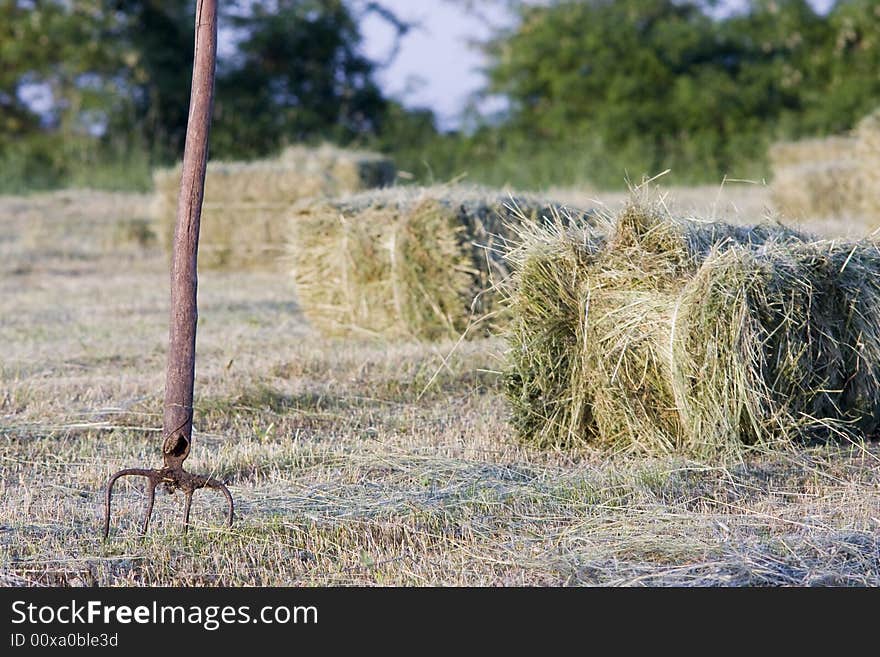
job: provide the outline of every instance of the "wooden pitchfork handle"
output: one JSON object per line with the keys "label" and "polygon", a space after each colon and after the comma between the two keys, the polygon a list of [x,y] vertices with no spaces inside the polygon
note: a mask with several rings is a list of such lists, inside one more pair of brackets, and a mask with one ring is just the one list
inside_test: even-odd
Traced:
{"label": "wooden pitchfork handle", "polygon": [[108,482],[105,496],[104,539],[109,535],[111,503],[113,486],[118,479],[125,476],[141,476],[147,479],[148,503],[141,533],[146,533],[152,512],[156,488],[161,482],[170,493],[180,489],[185,494],[184,531],[188,528],[191,502],[194,491],[203,488],[213,488],[224,494],[228,503],[227,524],[231,526],[234,515],[234,503],[231,493],[222,482],[205,476],[192,474],[184,470],[183,463],[189,454],[192,440],[193,402],[197,313],[197,260],[199,232],[213,103],[217,42],[217,0],[197,0],[193,75],[171,268],[171,311],[163,422],[163,467],[159,469],[126,469],[113,474]]}

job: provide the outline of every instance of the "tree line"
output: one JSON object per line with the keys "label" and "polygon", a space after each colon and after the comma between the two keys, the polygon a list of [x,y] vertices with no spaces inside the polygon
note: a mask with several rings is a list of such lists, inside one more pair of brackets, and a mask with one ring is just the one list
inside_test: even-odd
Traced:
{"label": "tree line", "polygon": [[[212,158],[245,159],[271,155],[286,143],[326,141],[387,151],[418,180],[443,180],[464,174],[472,181],[528,187],[584,183],[618,186],[626,179],[671,169],[676,182],[717,182],[722,176],[755,177],[766,175],[765,152],[770,141],[844,132],[880,103],[880,0],[837,0],[826,13],[818,13],[807,0],[752,0],[740,11],[725,13],[726,3],[710,0],[559,0],[539,3],[505,0],[518,19],[483,44],[488,82],[481,96],[503,98],[503,109],[492,115],[471,115],[461,131],[441,132],[430,109],[409,109],[383,94],[375,78],[382,65],[363,55],[360,23],[371,12],[387,21],[400,39],[412,28],[379,2],[357,0],[242,0],[221,3],[222,44],[218,67]],[[150,168],[178,159],[184,137],[191,67],[194,9],[190,0],[0,0],[0,190],[37,188],[79,183],[127,187],[147,187]]]}

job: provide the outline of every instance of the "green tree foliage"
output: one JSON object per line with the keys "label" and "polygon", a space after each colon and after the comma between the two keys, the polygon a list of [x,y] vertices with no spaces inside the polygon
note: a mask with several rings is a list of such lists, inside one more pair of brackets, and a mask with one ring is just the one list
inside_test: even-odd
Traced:
{"label": "green tree foliage", "polygon": [[[764,0],[752,3],[747,12],[720,19],[711,17],[703,3],[672,0],[595,0],[583,2],[556,2],[546,6],[523,6],[519,26],[489,43],[490,90],[510,99],[510,118],[501,130],[528,139],[534,147],[560,152],[566,147],[593,154],[591,168],[602,183],[621,183],[625,171],[635,176],[671,168],[684,180],[755,173],[770,138],[805,132],[803,114],[820,95],[818,88],[827,83],[815,55],[829,40],[829,20],[818,15],[805,0]],[[833,125],[814,113],[810,129],[827,132]]]}
{"label": "green tree foliage", "polygon": [[[255,0],[221,5],[221,31],[235,43],[225,43],[218,64],[211,156],[222,158],[251,158],[268,154],[287,141],[333,140],[342,143],[374,134],[386,102],[372,79],[375,65],[357,52],[361,37],[353,14],[341,0]],[[192,54],[193,2],[177,0],[125,0],[116,6],[121,23],[117,41],[126,45],[126,77],[132,87],[133,121],[122,112],[117,132],[134,122],[160,158],[179,157],[185,135]]]}
{"label": "green tree foliage", "polygon": [[[185,135],[192,61],[194,3],[190,0],[0,0],[0,169],[17,174],[0,176],[0,186],[11,188],[29,181],[37,187],[75,180],[80,171],[143,163],[142,172],[148,174],[149,166],[179,159]],[[343,143],[375,139],[390,107],[373,80],[376,65],[361,54],[357,17],[343,0],[249,0],[221,4],[221,32],[227,36],[219,58],[212,157],[228,158],[259,157],[273,152],[286,142],[328,140]],[[30,89],[50,94],[50,107],[36,108],[24,99]],[[361,13],[376,11],[393,23],[395,16],[374,2],[361,6]],[[397,22],[394,27],[403,32],[407,25]]]}
{"label": "green tree foliage", "polygon": [[830,34],[823,47],[815,50],[812,56],[817,62],[817,67],[826,84],[820,85],[808,104],[805,132],[837,132],[848,129],[863,116],[880,106],[880,2],[876,0],[841,0],[829,17]]}
{"label": "green tree foliage", "polygon": [[245,35],[238,45],[236,55],[231,62],[224,62],[218,82],[213,149],[224,157],[251,157],[271,151],[281,143],[325,139],[344,143],[376,133],[386,106],[384,97],[373,80],[375,65],[358,52],[361,37],[355,19],[342,0],[273,0],[253,3],[248,13],[231,17],[232,26]]}
{"label": "green tree foliage", "polygon": [[[879,102],[880,12],[876,0],[840,0],[828,16],[818,14],[807,0],[754,0],[741,12],[719,17],[717,3],[692,0],[559,0],[547,3],[520,5],[518,25],[487,43],[489,91],[507,98],[510,109],[501,124],[470,141],[473,152],[490,151],[489,159],[521,161],[530,156],[542,168],[532,176],[547,176],[558,184],[590,179],[605,184],[621,184],[626,174],[634,178],[671,168],[677,182],[718,181],[723,175],[750,176],[765,174],[763,159],[770,140],[844,131]],[[514,171],[512,183],[521,181]]]}
{"label": "green tree foliage", "polygon": [[[111,102],[113,90],[107,79],[109,73],[106,41],[108,25],[99,0],[82,0],[69,5],[45,0],[0,0],[0,142],[0,167],[5,173],[1,184],[6,187],[27,184],[41,186],[56,184],[63,177],[67,161],[82,154],[94,141],[92,131],[101,117],[101,109]],[[37,113],[25,99],[27,90],[39,90],[49,103],[42,113]]]}
{"label": "green tree foliage", "polygon": [[116,17],[112,39],[121,95],[128,101],[112,111],[107,138],[122,141],[132,139],[139,144],[149,144],[151,152],[160,159],[182,151],[185,136],[191,78],[194,31],[194,3],[186,0],[111,0],[106,9]]}

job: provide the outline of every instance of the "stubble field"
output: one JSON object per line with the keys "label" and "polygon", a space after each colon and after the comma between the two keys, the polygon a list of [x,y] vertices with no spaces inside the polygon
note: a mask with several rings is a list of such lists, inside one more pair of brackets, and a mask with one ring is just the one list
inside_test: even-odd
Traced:
{"label": "stubble field", "polygon": [[[116,468],[158,465],[167,330],[168,277],[166,256],[149,236],[147,196],[66,191],[24,198],[0,198],[0,585],[880,585],[880,448],[876,443],[803,446],[796,450],[749,455],[739,462],[703,463],[672,455],[647,459],[589,451],[541,452],[520,445],[507,424],[502,375],[503,339],[429,344],[327,339],[313,332],[298,310],[295,287],[284,271],[201,272],[194,446],[187,467],[227,480],[238,504],[236,524],[229,531],[222,526],[223,499],[206,492],[196,493],[191,532],[181,534],[182,496],[159,495],[152,529],[143,541],[136,532],[144,501],[141,481],[119,484],[110,541],[101,541],[103,485]],[[758,220],[768,202],[765,187],[734,186],[671,192],[668,204],[707,217]],[[863,235],[874,227],[858,221],[807,221],[807,227],[830,236]],[[596,204],[589,195],[560,191],[556,196],[581,207]],[[624,196],[605,193],[599,198],[613,208]]]}

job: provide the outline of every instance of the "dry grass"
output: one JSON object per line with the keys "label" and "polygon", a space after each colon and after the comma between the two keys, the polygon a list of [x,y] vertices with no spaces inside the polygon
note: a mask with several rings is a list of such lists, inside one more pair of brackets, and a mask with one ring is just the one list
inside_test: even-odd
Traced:
{"label": "dry grass", "polygon": [[637,459],[584,450],[542,453],[512,441],[499,379],[501,343],[494,341],[383,344],[323,339],[310,330],[295,302],[293,287],[269,272],[204,271],[201,278],[196,437],[191,466],[227,477],[239,502],[240,516],[232,530],[221,529],[222,500],[197,495],[194,530],[184,539],[177,524],[181,499],[162,495],[157,502],[157,522],[146,541],[137,541],[133,529],[144,502],[137,484],[121,490],[114,539],[105,544],[98,539],[101,489],[109,472],[118,467],[157,462],[167,320],[167,267],[160,250],[133,242],[119,249],[104,241],[118,223],[139,217],[143,197],[70,194],[0,201],[0,580],[7,585],[388,584],[421,585],[880,585],[880,448],[846,443],[777,454],[759,453],[720,466],[676,457]]}

